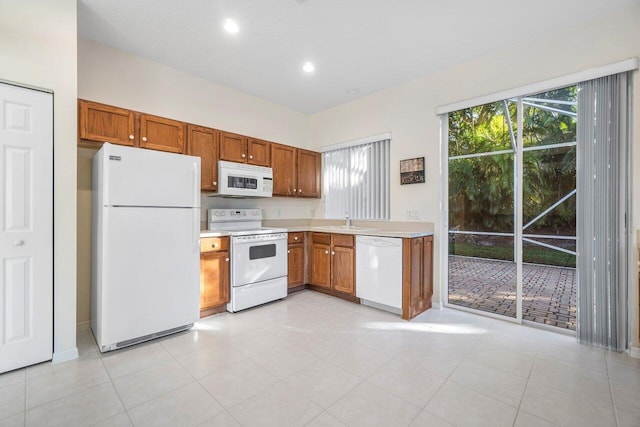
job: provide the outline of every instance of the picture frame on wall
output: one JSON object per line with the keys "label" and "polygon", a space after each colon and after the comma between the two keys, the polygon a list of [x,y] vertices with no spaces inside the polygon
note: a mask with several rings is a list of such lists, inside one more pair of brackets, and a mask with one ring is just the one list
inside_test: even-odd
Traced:
{"label": "picture frame on wall", "polygon": [[401,185],[425,183],[425,157],[414,158],[400,161],[400,181]]}

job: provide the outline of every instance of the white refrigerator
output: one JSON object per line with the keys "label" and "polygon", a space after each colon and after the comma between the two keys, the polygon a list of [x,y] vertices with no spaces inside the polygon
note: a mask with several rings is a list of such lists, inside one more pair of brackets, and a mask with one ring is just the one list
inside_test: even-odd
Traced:
{"label": "white refrigerator", "polygon": [[199,241],[200,219],[200,158],[196,157],[121,146],[105,143],[93,158],[91,327],[101,353],[190,328],[199,318]]}

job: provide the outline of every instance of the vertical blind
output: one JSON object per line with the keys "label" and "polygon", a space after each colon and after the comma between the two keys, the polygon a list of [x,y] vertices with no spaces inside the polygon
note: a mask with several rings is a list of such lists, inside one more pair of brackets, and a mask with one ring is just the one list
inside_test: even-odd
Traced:
{"label": "vertical blind", "polygon": [[378,141],[324,152],[323,157],[323,174],[324,214],[325,218],[341,219],[347,216],[356,219],[380,220],[389,219],[390,214],[389,181],[390,139]]}
{"label": "vertical blind", "polygon": [[615,350],[625,350],[628,338],[627,324],[628,274],[627,261],[629,257],[627,219],[630,203],[630,145],[631,79],[628,72],[604,77],[580,83],[578,89],[577,169],[578,237],[577,245],[578,297],[578,317],[577,332],[579,341]]}

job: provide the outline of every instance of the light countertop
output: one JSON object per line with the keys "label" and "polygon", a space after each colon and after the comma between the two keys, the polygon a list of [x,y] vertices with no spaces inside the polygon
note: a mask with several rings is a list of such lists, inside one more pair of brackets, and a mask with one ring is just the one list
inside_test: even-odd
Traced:
{"label": "light countertop", "polygon": [[[353,221],[354,225],[348,228],[344,225],[344,221],[326,220],[266,220],[263,224],[264,227],[269,227],[285,229],[289,232],[320,232],[340,234],[359,235],[400,238],[415,238],[433,235],[433,224],[424,222],[369,221]],[[205,229],[200,232],[200,237],[223,237],[231,235],[226,232],[209,231]]]}
{"label": "light countertop", "polygon": [[293,226],[291,227],[283,227],[289,232],[303,232],[307,231],[316,232],[322,232],[339,234],[360,235],[383,237],[410,238],[429,236],[433,235],[433,231],[427,231],[423,230],[419,231],[399,230],[385,230],[381,228],[369,227],[362,227],[358,226],[350,228],[339,226]]}

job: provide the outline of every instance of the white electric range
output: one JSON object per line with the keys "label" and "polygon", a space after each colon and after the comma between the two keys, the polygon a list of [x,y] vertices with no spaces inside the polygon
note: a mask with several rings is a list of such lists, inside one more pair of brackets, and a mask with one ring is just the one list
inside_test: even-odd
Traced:
{"label": "white electric range", "polygon": [[227,232],[231,235],[231,283],[230,302],[227,306],[227,311],[235,312],[283,298],[287,297],[287,230],[262,227],[262,209],[208,209],[208,227],[209,231]]}

